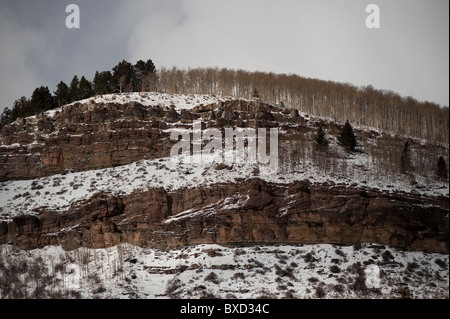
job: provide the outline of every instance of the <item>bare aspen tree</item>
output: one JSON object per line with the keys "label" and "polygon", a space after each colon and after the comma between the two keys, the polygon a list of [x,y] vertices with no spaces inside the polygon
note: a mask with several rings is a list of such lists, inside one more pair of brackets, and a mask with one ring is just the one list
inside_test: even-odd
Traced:
{"label": "bare aspen tree", "polygon": [[348,119],[357,125],[365,125],[374,127],[383,132],[390,132],[449,144],[449,116],[448,107],[441,107],[436,104],[428,102],[420,102],[410,97],[405,98],[394,92],[385,90],[378,90],[370,86],[359,88],[351,84],[305,78],[294,74],[289,75],[260,72],[250,72],[243,70],[238,70],[211,68],[201,68],[182,70],[175,68],[170,69],[162,68],[157,73],[157,89],[162,92],[171,93],[200,94],[215,94],[246,98],[252,98],[256,87],[261,100],[272,104],[283,104],[307,113],[331,118],[337,121],[344,122]]}

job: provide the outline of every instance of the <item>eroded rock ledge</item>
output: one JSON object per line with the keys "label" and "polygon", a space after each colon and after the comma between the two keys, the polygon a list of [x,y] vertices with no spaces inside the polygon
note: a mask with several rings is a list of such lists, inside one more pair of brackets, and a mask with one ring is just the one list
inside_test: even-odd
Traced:
{"label": "eroded rock ledge", "polygon": [[0,181],[27,179],[33,179],[60,173],[66,170],[75,171],[84,171],[128,164],[141,160],[166,157],[170,155],[170,149],[174,143],[170,141],[170,133],[166,130],[174,126],[182,126],[197,120],[207,121],[209,126],[222,128],[226,125],[240,127],[270,127],[298,121],[298,117],[293,119],[279,109],[275,113],[278,123],[272,122],[275,118],[270,111],[275,108],[262,102],[247,102],[239,100],[233,100],[207,105],[199,105],[190,110],[177,111],[167,106],[145,106],[137,102],[124,103],[76,103],[64,107],[51,117],[44,114],[19,120],[3,128],[0,132]]}
{"label": "eroded rock ledge", "polygon": [[8,222],[0,222],[0,244],[13,244],[24,249],[32,249],[50,245],[61,245],[68,250],[80,247],[102,248],[124,243],[145,247],[165,248],[208,243],[249,245],[258,243],[271,244],[275,243],[300,244],[327,243],[345,245],[361,243],[376,243],[399,248],[444,253],[449,253],[448,198],[425,198],[418,195],[400,193],[388,194],[372,190],[352,189],[322,185],[312,185],[307,182],[296,182],[289,185],[271,184],[258,178],[234,184],[217,184],[207,188],[201,187],[169,193],[162,188],[156,188],[122,197],[104,193],[97,193],[87,200],[74,204],[67,213],[62,214],[42,208],[37,216],[21,215]]}

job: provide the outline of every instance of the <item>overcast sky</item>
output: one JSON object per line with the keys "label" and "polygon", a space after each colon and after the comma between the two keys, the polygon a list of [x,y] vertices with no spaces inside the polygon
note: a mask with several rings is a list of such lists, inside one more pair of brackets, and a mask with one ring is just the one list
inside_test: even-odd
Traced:
{"label": "overcast sky", "polygon": [[[12,107],[13,101],[23,96],[30,97],[33,90],[43,84],[53,92],[60,80],[69,83],[74,74],[92,79],[96,71],[109,70],[120,61],[124,59],[134,64],[138,60],[152,59],[157,68],[177,66],[181,68],[213,66],[281,73],[293,73],[307,77],[350,83],[360,86],[372,84],[376,89],[388,89],[422,101],[426,100],[449,106],[449,0],[214,0],[0,0],[0,112],[5,107]],[[366,28],[366,5],[374,3],[380,7],[381,29]],[[79,29],[66,29],[66,6],[71,3],[79,5],[81,20]]]}

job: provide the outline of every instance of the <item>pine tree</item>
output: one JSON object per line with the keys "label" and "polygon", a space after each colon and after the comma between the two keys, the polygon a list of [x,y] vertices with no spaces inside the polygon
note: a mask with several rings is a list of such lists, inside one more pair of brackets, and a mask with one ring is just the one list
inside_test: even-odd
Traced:
{"label": "pine tree", "polygon": [[144,73],[145,75],[145,62],[141,60],[139,60],[133,67],[134,72],[134,76],[132,80],[133,86],[133,91],[137,92],[138,91],[144,91],[146,83]]}
{"label": "pine tree", "polygon": [[117,88],[119,93],[121,93],[125,91],[129,91],[133,89],[132,81],[134,77],[134,73],[133,66],[132,64],[124,60],[123,59],[120,63],[113,68],[113,76],[114,82]]}
{"label": "pine tree", "polygon": [[133,76],[132,80],[133,86],[133,91],[147,91],[150,87],[150,81],[151,77],[156,71],[155,65],[153,63],[150,59],[146,62],[139,60],[133,67]]}
{"label": "pine tree", "polygon": [[448,173],[447,166],[445,160],[443,156],[439,156],[437,163],[436,171],[436,175],[438,179],[444,182],[445,181],[448,179]]}
{"label": "pine tree", "polygon": [[356,147],[357,143],[356,137],[355,136],[353,132],[353,129],[348,120],[347,120],[340,133],[338,137],[338,141],[339,145],[343,146],[348,152],[354,151]]}
{"label": "pine tree", "polygon": [[28,99],[24,96],[23,96],[19,99],[15,100],[12,111],[12,121],[13,121],[20,117],[24,117],[32,114],[32,112],[30,106],[30,100]]}
{"label": "pine tree", "polygon": [[260,98],[260,95],[258,90],[257,89],[257,88],[254,89],[253,98],[258,99]]}
{"label": "pine tree", "polygon": [[80,78],[79,89],[80,99],[86,99],[94,95],[93,87],[92,86],[91,82],[87,80],[83,75],[81,79]]}
{"label": "pine tree", "polygon": [[326,138],[325,132],[324,131],[321,124],[318,130],[318,131],[316,135],[315,142],[317,146],[322,147],[327,147],[328,145],[328,141]]}
{"label": "pine tree", "polygon": [[113,76],[111,72],[109,71],[100,72],[99,74],[98,70],[95,74],[93,82],[93,86],[94,94],[97,95],[112,93],[114,92],[113,83]]}
{"label": "pine tree", "polygon": [[54,91],[55,99],[59,107],[60,106],[65,105],[69,103],[70,103],[70,91],[68,86],[65,82],[61,81],[62,82],[58,83],[56,91]]}
{"label": "pine tree", "polygon": [[409,141],[406,141],[403,147],[400,159],[400,168],[401,174],[407,174],[409,173],[411,169],[410,154],[410,148]]}
{"label": "pine tree", "polygon": [[54,104],[54,100],[48,88],[48,87],[41,86],[41,87],[35,89],[32,95],[30,103],[31,110],[32,114],[37,114],[39,112],[51,109],[55,106]]}
{"label": "pine tree", "polygon": [[70,102],[72,102],[80,100],[80,96],[79,85],[80,82],[77,76],[78,75],[75,75],[72,80],[70,84],[70,94],[69,92],[70,98]]}
{"label": "pine tree", "polygon": [[12,115],[12,110],[10,110],[7,106],[2,113],[0,119],[0,128],[1,128],[6,125],[9,124],[14,121]]}

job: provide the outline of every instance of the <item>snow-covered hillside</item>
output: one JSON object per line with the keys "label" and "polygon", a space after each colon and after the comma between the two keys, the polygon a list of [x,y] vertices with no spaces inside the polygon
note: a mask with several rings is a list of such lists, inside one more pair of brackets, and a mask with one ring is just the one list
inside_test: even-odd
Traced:
{"label": "snow-covered hillside", "polygon": [[123,245],[106,249],[80,249],[68,252],[58,247],[50,247],[29,251],[22,251],[6,245],[0,247],[0,298],[42,298],[46,297],[93,298],[174,298],[180,299],[205,298],[249,299],[262,298],[276,299],[285,298],[449,298],[449,280],[448,255],[401,251],[378,245],[369,245],[345,247],[332,245],[262,246],[233,248],[215,245],[203,245],[188,247],[178,250],[165,250],[145,249],[129,245]]}
{"label": "snow-covered hillside", "polygon": [[61,112],[63,107],[71,106],[78,103],[82,104],[95,103],[99,104],[112,103],[124,104],[133,102],[137,102],[145,106],[150,107],[154,106],[169,107],[173,106],[175,110],[190,110],[197,106],[211,104],[233,99],[233,97],[222,97],[211,95],[192,94],[188,95],[178,94],[170,94],[154,92],[130,92],[130,93],[98,95],[93,97],[68,104],[68,105],[45,112],[47,116],[53,117],[57,112]]}
{"label": "snow-covered hillside", "polygon": [[[390,192],[395,191],[414,191],[425,195],[448,196],[448,185],[431,184],[421,188],[416,188],[410,185],[407,179],[401,180],[396,183],[388,183],[384,180],[372,179],[367,182],[364,175],[362,180],[354,180],[351,176],[345,177],[341,176],[331,177],[324,172],[318,169],[311,160],[301,165],[307,169],[289,174],[278,173],[274,174],[255,174],[254,170],[259,166],[246,163],[232,165],[231,169],[218,170],[215,165],[206,164],[193,159],[193,164],[189,164],[178,158],[162,158],[155,160],[144,160],[123,166],[89,171],[54,175],[34,180],[12,181],[0,183],[0,221],[6,221],[25,212],[30,215],[37,214],[36,208],[46,207],[55,211],[66,212],[72,204],[87,198],[100,191],[113,194],[121,194],[126,195],[138,190],[144,190],[154,187],[162,187],[169,191],[175,191],[185,187],[190,188],[202,185],[210,185],[220,182],[233,182],[244,179],[261,178],[269,182],[284,184],[298,180],[308,180],[312,183],[332,182],[330,186],[335,184],[374,188]],[[349,171],[354,168],[349,164]],[[355,162],[355,166],[359,165]]]}
{"label": "snow-covered hillside", "polygon": [[[175,191],[182,188],[192,188],[201,185],[209,185],[220,182],[231,182],[244,179],[261,178],[269,182],[284,184],[300,180],[307,180],[311,183],[328,183],[329,187],[336,185],[370,188],[389,192],[412,192],[428,196],[449,196],[449,184],[436,181],[423,174],[426,172],[417,172],[414,177],[415,183],[411,184],[411,176],[396,174],[381,171],[379,162],[370,151],[358,152],[348,155],[338,146],[335,138],[330,137],[330,151],[339,154],[340,159],[333,162],[331,158],[317,160],[312,143],[300,144],[290,140],[283,140],[284,131],[280,130],[279,154],[284,159],[280,161],[277,172],[266,171],[263,166],[247,162],[234,164],[224,169],[217,170],[215,166],[203,161],[199,158],[192,157],[191,163],[187,163],[177,158],[168,157],[151,160],[144,160],[121,166],[81,172],[66,172],[33,180],[9,181],[0,183],[0,221],[6,221],[20,214],[36,214],[36,208],[47,207],[55,211],[66,212],[71,205],[100,191],[115,194],[129,194],[134,191],[157,187],[162,187],[169,191]],[[130,93],[99,96],[75,103],[129,103],[135,101],[147,106],[169,107],[174,106],[177,110],[188,109],[229,99],[205,95],[173,95],[158,93]],[[369,149],[377,140],[367,139],[364,148]],[[300,148],[305,155],[295,162],[295,154]],[[46,114],[51,117],[63,109],[48,110]],[[310,126],[323,119],[310,117]],[[174,130],[181,123],[171,123]],[[314,136],[308,136],[308,140],[313,140]],[[193,124],[183,123],[185,127]],[[169,133],[173,129],[167,129]]]}
{"label": "snow-covered hillside", "polygon": [[[318,245],[229,247],[214,245],[189,246],[178,250],[146,249],[126,244],[105,249],[80,248],[72,251],[64,251],[60,246],[24,251],[10,245],[0,246],[0,298],[45,298],[49,297],[102,298],[359,298],[449,298],[449,255],[404,251],[377,245],[348,246]],[[73,206],[99,192],[115,195],[126,195],[158,188],[171,192],[199,187],[209,187],[219,183],[234,183],[255,178],[281,185],[301,181],[333,187],[347,187],[391,193],[412,193],[426,197],[449,197],[449,183],[435,180],[431,167],[427,172],[419,170],[409,175],[402,175],[382,160],[384,148],[380,144],[389,144],[391,136],[365,127],[358,128],[361,141],[357,152],[348,154],[338,145],[335,137],[328,133],[329,149],[325,154],[314,149],[314,134],[319,124],[332,120],[300,114],[305,119],[302,124],[293,121],[280,128],[280,164],[276,172],[266,170],[263,165],[246,162],[222,166],[205,162],[193,155],[191,162],[185,162],[181,156],[139,160],[125,165],[75,172],[69,169],[62,173],[28,180],[13,180],[0,182],[0,221],[6,224],[19,215],[39,215],[41,209],[65,214]],[[84,105],[137,102],[145,107],[172,108],[179,112],[200,106],[232,100],[232,98],[203,95],[179,95],[156,93],[127,93],[93,97],[44,113],[50,119],[56,117],[68,107],[76,107],[77,103]],[[201,208],[201,214],[214,214],[215,209],[239,209],[248,199],[245,193],[233,195]],[[169,217],[161,223],[166,224],[191,217],[200,211],[193,208]],[[169,133],[180,128],[189,129],[194,123],[166,123],[163,133]],[[420,148],[425,141],[417,141],[412,157],[416,164],[425,166]],[[288,117],[290,111],[274,105],[273,112]],[[290,202],[287,207],[279,210],[276,217],[281,217],[289,211]],[[6,148],[19,148],[19,144],[1,145]],[[307,132],[300,139],[292,133]],[[30,120],[38,121],[37,115]],[[45,138],[40,145],[46,146]],[[56,127],[53,134],[59,134]]]}

